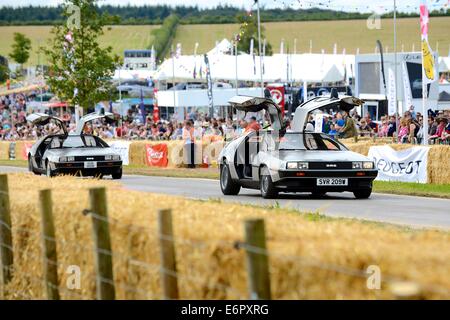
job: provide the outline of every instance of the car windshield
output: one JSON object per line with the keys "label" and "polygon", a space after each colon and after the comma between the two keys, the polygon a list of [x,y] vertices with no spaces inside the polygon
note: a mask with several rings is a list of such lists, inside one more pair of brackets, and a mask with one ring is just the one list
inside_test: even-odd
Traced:
{"label": "car windshield", "polygon": [[87,136],[67,136],[66,140],[60,137],[55,137],[51,142],[50,149],[65,148],[77,148],[100,147],[104,147],[102,143],[94,137],[93,136],[89,136],[85,135]]}
{"label": "car windshield", "polygon": [[318,150],[333,151],[337,151],[348,150],[345,146],[333,139],[329,136],[321,133],[287,133],[282,137],[280,138],[279,145],[279,150]]}

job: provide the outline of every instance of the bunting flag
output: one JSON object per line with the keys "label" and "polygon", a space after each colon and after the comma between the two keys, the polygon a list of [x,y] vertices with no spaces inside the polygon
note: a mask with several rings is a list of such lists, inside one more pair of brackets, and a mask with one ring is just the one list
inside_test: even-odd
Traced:
{"label": "bunting flag", "polygon": [[175,55],[177,59],[181,56],[182,52],[182,50],[181,43],[177,43],[176,49],[176,53]]}
{"label": "bunting flag", "polygon": [[211,77],[209,60],[207,54],[204,55],[204,59],[206,70],[207,88],[208,88],[207,92],[209,105],[210,111],[210,116],[213,117],[214,115],[213,95],[213,93],[212,86],[213,86]]}
{"label": "bunting flag", "polygon": [[437,73],[435,69],[435,63],[433,53],[429,45],[428,40],[428,36],[429,14],[426,0],[421,0],[420,9],[420,16],[421,38],[421,47],[422,53],[423,71],[424,75],[423,77],[424,83],[428,84],[434,82],[437,78]]}
{"label": "bunting flag", "polygon": [[408,109],[413,103],[412,102],[412,95],[407,67],[406,62],[403,62],[402,69],[403,86],[404,92],[404,100],[405,105]]}
{"label": "bunting flag", "polygon": [[155,50],[153,45],[152,44],[151,51],[151,66],[152,70],[156,70],[156,50]]}
{"label": "bunting flag", "polygon": [[265,64],[264,60],[266,53],[266,39],[263,40],[262,57],[263,57],[262,64],[262,73],[265,74]]}

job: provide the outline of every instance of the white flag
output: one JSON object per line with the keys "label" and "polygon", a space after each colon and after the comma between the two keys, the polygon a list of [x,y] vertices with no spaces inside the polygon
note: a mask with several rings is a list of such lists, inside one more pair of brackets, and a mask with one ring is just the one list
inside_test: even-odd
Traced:
{"label": "white flag", "polygon": [[409,75],[408,75],[406,62],[404,62],[402,68],[403,87],[404,91],[404,101],[406,108],[409,108],[412,104],[412,96],[409,78]]}
{"label": "white flag", "polygon": [[388,115],[392,115],[396,113],[395,88],[395,78],[393,70],[390,67],[388,70]]}

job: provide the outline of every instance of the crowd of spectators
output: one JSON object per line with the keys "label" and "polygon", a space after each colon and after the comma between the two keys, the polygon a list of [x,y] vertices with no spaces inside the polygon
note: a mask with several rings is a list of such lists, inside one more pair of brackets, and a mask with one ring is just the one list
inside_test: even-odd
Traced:
{"label": "crowd of spectators", "polygon": [[[174,119],[153,121],[153,115],[143,117],[139,108],[130,108],[125,116],[121,117],[117,114],[117,121],[111,124],[103,122],[97,122],[86,128],[87,131],[106,139],[145,140],[174,140],[189,139],[194,140],[205,139],[214,140],[223,139],[228,141],[248,130],[258,130],[268,124],[251,116],[247,121],[234,121],[230,118],[211,118],[199,111],[193,111],[188,114],[188,120],[181,121]],[[419,144],[423,142],[423,115],[412,107],[400,117],[392,116],[382,116],[379,121],[373,121],[369,115],[362,117],[355,111],[347,112],[331,112],[323,114],[322,132],[338,138],[365,137],[392,137],[400,143],[412,143]],[[27,112],[26,111],[27,97],[23,95],[0,97],[0,140],[33,140],[52,133],[57,133],[60,129],[56,124],[50,123],[45,126],[34,126],[26,121]],[[429,109],[428,120],[428,135],[430,144],[439,143],[450,144],[450,110],[433,112]],[[66,122],[69,132],[75,130],[75,115],[67,112],[56,109],[53,114]],[[315,131],[315,118],[312,114],[305,130]]]}

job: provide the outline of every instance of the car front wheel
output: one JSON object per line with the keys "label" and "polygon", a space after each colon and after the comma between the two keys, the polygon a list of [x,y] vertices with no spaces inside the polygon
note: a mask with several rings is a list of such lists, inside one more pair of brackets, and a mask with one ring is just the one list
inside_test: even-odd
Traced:
{"label": "car front wheel", "polygon": [[114,180],[121,179],[122,177],[122,168],[119,169],[113,173],[112,174],[112,179],[116,179]]}
{"label": "car front wheel", "polygon": [[270,174],[269,170],[265,167],[263,167],[261,172],[260,179],[260,189],[262,197],[266,199],[272,199],[277,197],[279,192],[278,191],[275,187],[271,177]]}
{"label": "car front wheel", "polygon": [[52,178],[50,177],[54,177],[55,175],[52,169],[51,168],[50,164],[48,161],[46,164],[46,176]]}
{"label": "car front wheel", "polygon": [[353,191],[355,198],[360,199],[366,199],[370,197],[372,190],[372,188],[368,189],[365,189]]}
{"label": "car front wheel", "polygon": [[229,167],[227,163],[224,163],[221,168],[220,175],[220,186],[223,194],[226,195],[237,195],[239,192],[241,187],[239,184],[232,180]]}
{"label": "car front wheel", "polygon": [[29,172],[33,173],[37,175],[39,175],[41,174],[36,171],[35,170],[33,166],[31,156],[29,156],[28,159],[28,168]]}

